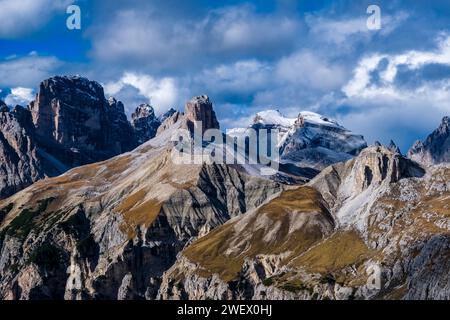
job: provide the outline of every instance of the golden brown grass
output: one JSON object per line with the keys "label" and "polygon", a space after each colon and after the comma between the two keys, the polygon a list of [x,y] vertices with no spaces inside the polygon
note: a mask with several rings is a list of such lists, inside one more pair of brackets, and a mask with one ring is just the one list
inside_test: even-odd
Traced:
{"label": "golden brown grass", "polygon": [[122,202],[117,208],[117,211],[123,215],[124,220],[124,224],[120,229],[127,234],[129,238],[133,238],[135,235],[135,228],[142,225],[142,226],[149,227],[156,219],[161,210],[162,203],[152,199],[151,200],[143,201],[146,195],[146,190],[141,189],[125,199]]}
{"label": "golden brown grass", "polygon": [[[229,281],[235,278],[242,267],[245,258],[253,258],[260,254],[278,254],[288,252],[295,256],[305,251],[323,237],[321,228],[315,223],[305,224],[303,228],[289,233],[289,230],[292,214],[305,215],[313,221],[324,220],[331,224],[331,218],[322,205],[320,196],[314,189],[302,187],[297,189],[284,191],[280,196],[257,210],[248,220],[243,232],[237,233],[235,228],[236,221],[223,225],[197,241],[184,250],[183,254],[191,261],[199,264],[202,268],[197,272],[204,276],[216,273],[225,281]],[[263,215],[273,222],[263,228],[257,227]],[[277,223],[280,228],[267,240],[267,232],[271,232]],[[239,247],[231,247],[233,243],[239,243]],[[227,250],[232,250],[231,254],[225,255]]]}
{"label": "golden brown grass", "polygon": [[302,266],[311,272],[322,273],[330,273],[338,271],[348,266],[357,266],[370,257],[373,253],[367,246],[356,231],[349,230],[351,231],[341,231],[334,234],[305,253],[292,261],[291,265],[298,267]]}
{"label": "golden brown grass", "polygon": [[281,195],[268,203],[260,207],[257,211],[266,214],[270,218],[274,220],[290,212],[295,211],[303,213],[317,212],[323,210],[322,200],[320,194],[312,188],[308,187],[303,187],[284,191]]}

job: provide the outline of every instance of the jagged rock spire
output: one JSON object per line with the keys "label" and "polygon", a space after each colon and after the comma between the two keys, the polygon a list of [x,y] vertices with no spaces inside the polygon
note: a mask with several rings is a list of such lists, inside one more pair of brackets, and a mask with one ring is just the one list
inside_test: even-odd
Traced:
{"label": "jagged rock spire", "polygon": [[219,123],[217,119],[211,102],[208,96],[204,95],[193,97],[189,102],[186,103],[185,110],[185,115],[187,122],[189,130],[193,131],[195,121],[202,121],[202,133],[209,129],[219,129],[220,127]]}
{"label": "jagged rock spire", "polygon": [[388,149],[395,153],[402,154],[400,149],[393,140],[390,140],[390,142],[388,146]]}
{"label": "jagged rock spire", "polygon": [[408,157],[416,161],[425,165],[430,165],[437,164],[445,162],[450,162],[450,118],[447,116],[442,119],[440,126],[426,138],[424,142],[416,141],[408,153]]}
{"label": "jagged rock spire", "polygon": [[139,145],[149,140],[155,136],[158,128],[161,124],[160,120],[156,118],[154,110],[151,105],[146,103],[147,104],[140,104],[135,110],[131,117],[132,117],[131,123],[135,131]]}

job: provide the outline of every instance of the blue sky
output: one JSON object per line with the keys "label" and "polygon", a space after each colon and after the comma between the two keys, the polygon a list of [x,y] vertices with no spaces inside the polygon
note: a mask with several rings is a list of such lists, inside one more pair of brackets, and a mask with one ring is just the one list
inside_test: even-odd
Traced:
{"label": "blue sky", "polygon": [[[79,74],[104,84],[106,95],[112,95],[123,101],[129,114],[139,103],[150,102],[159,114],[171,107],[182,109],[185,101],[194,95],[207,94],[211,97],[223,128],[246,126],[254,112],[275,107],[288,116],[295,116],[302,110],[314,111],[336,119],[343,125],[365,136],[370,144],[377,139],[387,144],[392,137],[405,152],[414,140],[422,139],[438,125],[442,116],[450,114],[450,3],[446,1],[327,1],[323,0],[223,1],[204,0],[192,1],[159,0],[147,1],[0,0],[0,98],[11,104],[25,104],[32,98],[40,81],[55,74]],[[82,30],[67,30],[66,25],[66,7],[75,3],[81,7]],[[369,30],[366,25],[367,7],[373,3],[381,8],[381,30]]]}

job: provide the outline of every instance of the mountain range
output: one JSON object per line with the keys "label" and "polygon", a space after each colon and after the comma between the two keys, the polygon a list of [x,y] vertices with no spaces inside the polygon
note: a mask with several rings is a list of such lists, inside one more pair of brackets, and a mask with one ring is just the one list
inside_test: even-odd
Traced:
{"label": "mountain range", "polygon": [[122,102],[113,98],[105,99],[103,88],[96,82],[77,76],[58,76],[46,80],[41,83],[35,99],[27,108],[17,106],[10,110],[2,101],[0,111],[0,157],[2,161],[0,165],[0,199],[13,194],[18,191],[41,179],[59,175],[74,167],[107,159],[119,154],[130,151],[142,143],[154,137],[161,121],[175,111],[170,110],[159,118],[156,117],[150,105],[140,105],[133,114],[131,124],[127,119]]}
{"label": "mountain range", "polygon": [[171,110],[157,118],[151,106],[139,105],[128,123],[122,103],[113,98],[106,100],[101,85],[81,77],[54,77],[42,82],[35,100],[26,108],[18,106],[11,110],[3,104],[0,108],[0,196],[0,299],[450,299],[450,137],[448,116],[425,141],[416,143],[404,156],[395,144],[367,146],[362,136],[353,133],[333,120],[311,112],[299,112],[298,118],[288,118],[273,110],[259,112],[247,127],[227,131],[231,137],[243,136],[248,128],[277,130],[280,150],[280,172],[271,176],[261,176],[252,165],[205,162],[181,165],[173,162],[171,156],[178,143],[171,140],[177,129],[193,132],[196,121],[202,121],[202,131],[221,128],[208,96],[196,96],[186,103],[184,112]]}

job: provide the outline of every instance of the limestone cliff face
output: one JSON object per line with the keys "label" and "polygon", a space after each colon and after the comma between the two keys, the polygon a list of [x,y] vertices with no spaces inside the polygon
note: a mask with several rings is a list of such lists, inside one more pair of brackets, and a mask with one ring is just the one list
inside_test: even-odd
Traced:
{"label": "limestone cliff face", "polygon": [[185,114],[187,121],[188,126],[191,131],[193,131],[194,123],[197,121],[201,121],[202,128],[202,132],[204,132],[208,129],[219,129],[220,127],[208,96],[203,95],[194,97],[193,99],[186,103],[185,110]]}
{"label": "limestone cliff face", "polygon": [[[22,107],[18,106],[11,111],[6,107],[0,111],[0,198],[3,198],[18,191],[23,188],[29,185],[35,181],[44,177],[46,173],[41,168],[41,164],[37,146],[32,138],[34,128],[31,120],[31,116],[30,112]],[[58,174],[57,168],[52,168],[56,170],[52,173]]]}
{"label": "limestone cliff face", "polygon": [[392,183],[399,181],[401,179],[411,177],[420,177],[425,174],[425,170],[410,160],[404,157],[394,149],[395,150],[383,147],[373,147],[365,149],[361,152],[360,156],[356,158],[353,166],[355,178],[354,185],[354,191],[359,193],[363,191],[373,184]]}
{"label": "limestone cliff face", "polygon": [[164,119],[161,124],[158,128],[156,134],[157,135],[161,134],[164,131],[168,129],[181,119],[183,116],[183,114],[177,111],[176,111],[164,118]]}
{"label": "limestone cliff face", "polygon": [[60,149],[60,159],[70,167],[72,167],[106,159],[113,156],[130,150],[137,146],[130,123],[127,121],[122,103],[114,100],[107,101],[104,96],[103,88],[96,82],[80,77],[61,77],[57,76],[46,80],[41,83],[35,101],[29,103],[36,131],[49,153],[56,154],[56,150]]}

